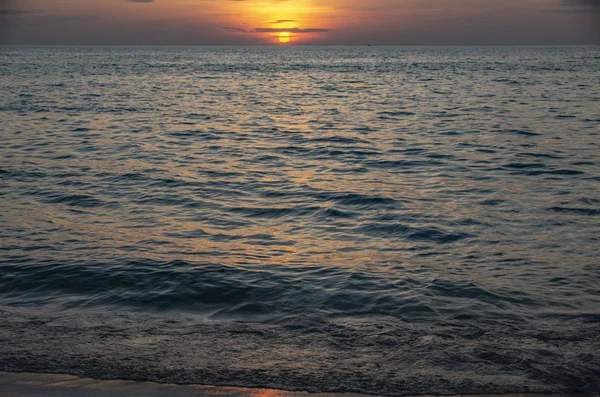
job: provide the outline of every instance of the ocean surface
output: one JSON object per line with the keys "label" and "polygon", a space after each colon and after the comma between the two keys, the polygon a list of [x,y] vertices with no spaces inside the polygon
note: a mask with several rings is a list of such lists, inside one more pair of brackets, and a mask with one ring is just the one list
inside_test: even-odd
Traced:
{"label": "ocean surface", "polygon": [[600,47],[224,48],[0,47],[0,370],[64,373],[100,378],[277,388],[318,392],[347,391],[387,395],[534,392],[600,392]]}

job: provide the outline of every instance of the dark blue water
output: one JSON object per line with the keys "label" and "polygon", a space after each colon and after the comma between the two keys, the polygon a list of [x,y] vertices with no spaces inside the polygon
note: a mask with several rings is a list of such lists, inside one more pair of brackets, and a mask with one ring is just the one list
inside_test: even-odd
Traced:
{"label": "dark blue water", "polygon": [[0,47],[0,195],[0,370],[72,373],[91,377],[267,387],[315,391],[349,391],[393,395],[433,393],[600,392],[600,47],[434,48],[151,48]]}

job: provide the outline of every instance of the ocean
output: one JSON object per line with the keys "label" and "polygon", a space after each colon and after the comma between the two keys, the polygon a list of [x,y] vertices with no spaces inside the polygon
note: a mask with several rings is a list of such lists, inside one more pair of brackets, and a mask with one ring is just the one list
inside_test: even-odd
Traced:
{"label": "ocean", "polygon": [[572,47],[0,47],[0,252],[0,370],[75,374],[94,378],[273,388],[317,392],[358,392],[390,396],[457,393],[600,392],[600,46]]}

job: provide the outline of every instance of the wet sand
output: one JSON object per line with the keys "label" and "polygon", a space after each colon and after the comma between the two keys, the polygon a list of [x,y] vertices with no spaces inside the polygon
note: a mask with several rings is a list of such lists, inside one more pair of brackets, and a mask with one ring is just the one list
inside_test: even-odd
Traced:
{"label": "wet sand", "polygon": [[98,380],[87,378],[80,378],[73,375],[0,372],[0,396],[5,397],[49,397],[53,396],[62,397],[179,397],[201,396],[206,397],[304,397],[310,396],[329,397],[366,397],[366,395],[349,393],[340,394],[330,393],[321,393],[293,392],[269,389],[207,386],[203,385],[180,385],[118,380]]}
{"label": "wet sand", "polygon": [[[73,375],[0,372],[0,389],[2,397],[126,397],[189,397],[193,396],[212,397],[337,397],[367,397],[367,395],[352,393],[319,393],[297,392],[269,389],[208,386],[202,385],[180,385],[118,380],[98,380],[87,378],[80,378]],[[509,394],[504,397],[530,397],[534,394]],[[565,394],[561,395],[556,394],[551,396],[571,396]],[[482,395],[477,397],[489,397],[494,395]],[[540,397],[545,396],[540,394],[534,395]]]}

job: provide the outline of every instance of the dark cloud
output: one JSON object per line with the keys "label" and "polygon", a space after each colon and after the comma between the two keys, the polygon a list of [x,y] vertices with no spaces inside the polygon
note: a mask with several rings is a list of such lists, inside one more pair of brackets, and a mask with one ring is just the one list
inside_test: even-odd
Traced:
{"label": "dark cloud", "polygon": [[600,13],[600,0],[562,0],[561,2],[562,8],[550,9],[549,12],[564,13]]}
{"label": "dark cloud", "polygon": [[600,0],[563,0],[562,3],[566,5],[572,6],[587,7],[600,8]]}
{"label": "dark cloud", "polygon": [[549,9],[544,11],[547,12],[552,13],[567,14],[585,14],[599,12],[600,10],[593,9],[587,8],[560,8],[558,9]]}
{"label": "dark cloud", "polygon": [[230,27],[224,26],[226,27],[220,27],[221,30],[224,30],[230,32],[238,32],[243,33],[247,32],[247,30],[243,28],[235,27]]}
{"label": "dark cloud", "polygon": [[283,32],[296,33],[311,33],[328,32],[332,29],[316,28],[304,28],[306,29],[296,28],[256,28],[253,32],[262,33],[279,33]]}
{"label": "dark cloud", "polygon": [[31,12],[17,7],[18,2],[9,0],[0,0],[0,43],[4,41],[4,39],[9,35],[5,32],[9,30],[9,26],[14,23],[15,16],[17,17]]}
{"label": "dark cloud", "polygon": [[558,8],[546,9],[545,12],[561,14],[600,14],[600,0],[563,0],[558,4]]}
{"label": "dark cloud", "polygon": [[11,9],[0,9],[0,16],[5,16],[20,15],[33,13],[30,11],[21,10]]}
{"label": "dark cloud", "polygon": [[15,1],[5,0],[0,0],[0,16],[11,16],[27,14],[33,13],[25,9],[19,7],[19,2]]}
{"label": "dark cloud", "polygon": [[40,22],[47,23],[66,22],[64,23],[75,22],[73,23],[86,22],[97,21],[103,19],[99,17],[91,15],[54,15],[50,16],[46,16],[40,19]]}
{"label": "dark cloud", "polygon": [[[250,33],[281,33],[283,32],[299,34],[304,33],[311,33],[328,32],[332,29],[318,28],[304,28],[306,29],[298,28],[265,28],[267,27],[260,28],[256,28],[250,31],[246,29],[238,27],[223,26],[219,29],[229,32]],[[281,20],[282,22],[277,23],[291,22],[291,20]]]}
{"label": "dark cloud", "polygon": [[271,24],[290,23],[298,22],[295,20],[283,19],[279,20],[275,20],[277,21],[268,22]]}

